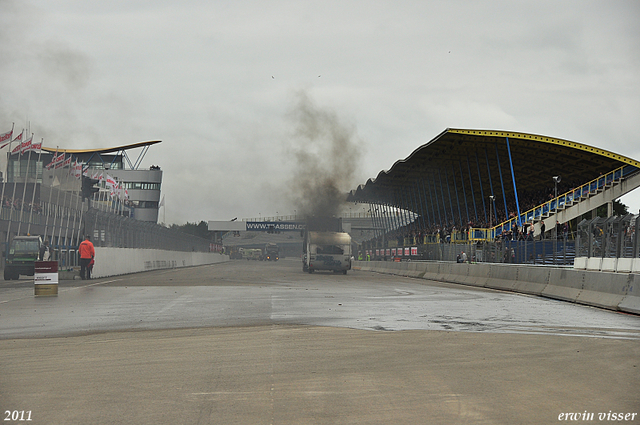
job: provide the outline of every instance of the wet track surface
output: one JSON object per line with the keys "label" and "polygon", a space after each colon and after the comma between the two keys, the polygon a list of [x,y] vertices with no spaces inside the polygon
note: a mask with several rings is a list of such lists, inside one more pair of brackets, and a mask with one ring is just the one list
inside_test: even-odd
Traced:
{"label": "wet track surface", "polygon": [[298,260],[285,259],[275,263],[236,261],[208,266],[159,271],[87,281],[60,281],[58,297],[33,297],[33,280],[7,281],[0,283],[0,339],[62,336],[124,330],[149,330],[260,325],[270,324],[313,325],[383,331],[414,330],[441,330],[475,332],[548,334],[640,340],[640,317],[563,302],[517,294],[353,270],[346,276],[329,273],[302,273]]}

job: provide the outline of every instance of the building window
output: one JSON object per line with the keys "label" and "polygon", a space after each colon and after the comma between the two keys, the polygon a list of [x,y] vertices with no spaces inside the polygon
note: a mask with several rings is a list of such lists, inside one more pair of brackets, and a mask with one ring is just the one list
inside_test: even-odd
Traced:
{"label": "building window", "polygon": [[123,182],[124,187],[129,190],[131,189],[138,190],[160,190],[162,184],[158,183],[135,182]]}
{"label": "building window", "polygon": [[30,160],[23,158],[18,159],[13,159],[9,161],[8,165],[7,182],[24,182],[26,177],[27,181],[32,181],[37,178],[37,182],[42,183],[43,162],[34,159]]}

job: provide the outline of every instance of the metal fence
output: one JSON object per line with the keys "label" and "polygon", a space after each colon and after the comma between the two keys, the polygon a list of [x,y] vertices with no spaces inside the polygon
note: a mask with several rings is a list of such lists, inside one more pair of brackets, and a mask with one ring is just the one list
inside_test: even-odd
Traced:
{"label": "metal fence", "polygon": [[640,221],[637,216],[629,214],[624,216],[615,216],[607,218],[597,217],[590,220],[583,220],[578,225],[578,232],[576,246],[577,255],[581,257],[622,258],[640,258]]}
{"label": "metal fence", "polygon": [[159,249],[177,251],[193,251],[208,252],[210,248],[210,241],[153,223],[140,221],[126,217],[93,209],[89,209],[84,216],[84,223],[83,234],[90,235],[95,246],[108,247]]}
{"label": "metal fence", "polygon": [[560,265],[572,265],[575,257],[575,241],[571,239],[572,234],[559,239],[533,240],[502,240],[491,242],[446,243],[419,245],[418,252],[420,259],[446,261],[458,261],[465,252],[468,261],[479,262]]}
{"label": "metal fence", "polygon": [[[52,259],[59,261],[61,266],[74,266],[78,264],[77,248],[84,235],[90,235],[95,247],[111,247],[157,249],[180,251],[193,251],[206,252],[210,251],[210,241],[153,223],[136,220],[122,215],[122,210],[114,209],[105,211],[88,207],[87,203],[82,201],[76,192],[39,185],[27,184],[23,193],[28,192],[26,198],[29,205],[21,203],[19,199],[4,200],[0,205],[0,230],[5,254],[13,237],[17,235],[39,235],[50,242],[52,253]],[[21,193],[21,189],[12,192]]]}
{"label": "metal fence", "polygon": [[[557,238],[532,240],[519,240],[501,239],[494,241],[472,241],[455,238],[436,241],[429,238],[405,240],[403,245],[394,241],[378,242],[382,247],[370,242],[363,245],[362,250],[369,252],[381,252],[381,255],[370,255],[372,259],[383,260],[387,259],[453,261],[458,261],[464,251],[468,261],[526,264],[562,265],[572,266],[576,257],[627,258],[640,258],[640,217],[629,214],[624,216],[614,216],[607,218],[597,217],[579,222],[577,232],[559,233]],[[404,248],[418,248],[413,250]],[[413,251],[411,255],[405,254]]]}

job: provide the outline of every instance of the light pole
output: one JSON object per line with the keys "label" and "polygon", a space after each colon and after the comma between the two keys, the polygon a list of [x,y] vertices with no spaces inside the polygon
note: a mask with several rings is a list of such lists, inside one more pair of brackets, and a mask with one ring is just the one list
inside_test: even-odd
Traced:
{"label": "light pole", "polygon": [[[554,186],[555,186],[554,191],[555,209],[556,215],[558,212],[558,203],[557,186],[561,181],[561,176],[559,175],[557,176],[553,176]],[[557,215],[556,218],[556,222],[554,228],[554,236],[556,240],[557,238],[557,230],[558,224]]]}
{"label": "light pole", "polygon": [[[559,176],[553,176],[553,180],[555,185],[555,194],[554,198],[557,198],[557,186],[561,181],[561,176],[557,175]],[[556,206],[557,208],[557,205]]]}
{"label": "light pole", "polygon": [[490,202],[490,221],[489,225],[490,224],[489,228],[492,228],[492,219],[493,217],[492,208],[495,198],[495,196],[491,195],[489,196]]}

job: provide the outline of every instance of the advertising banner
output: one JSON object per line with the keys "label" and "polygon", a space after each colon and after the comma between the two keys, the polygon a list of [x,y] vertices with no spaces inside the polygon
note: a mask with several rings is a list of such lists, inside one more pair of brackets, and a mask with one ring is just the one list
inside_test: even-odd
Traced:
{"label": "advertising banner", "polygon": [[36,261],[34,268],[34,296],[58,296],[58,261]]}
{"label": "advertising banner", "polygon": [[252,222],[246,221],[246,231],[275,231],[279,232],[286,231],[298,231],[304,230],[306,226],[305,223],[295,222],[286,222],[282,221],[268,222]]}

